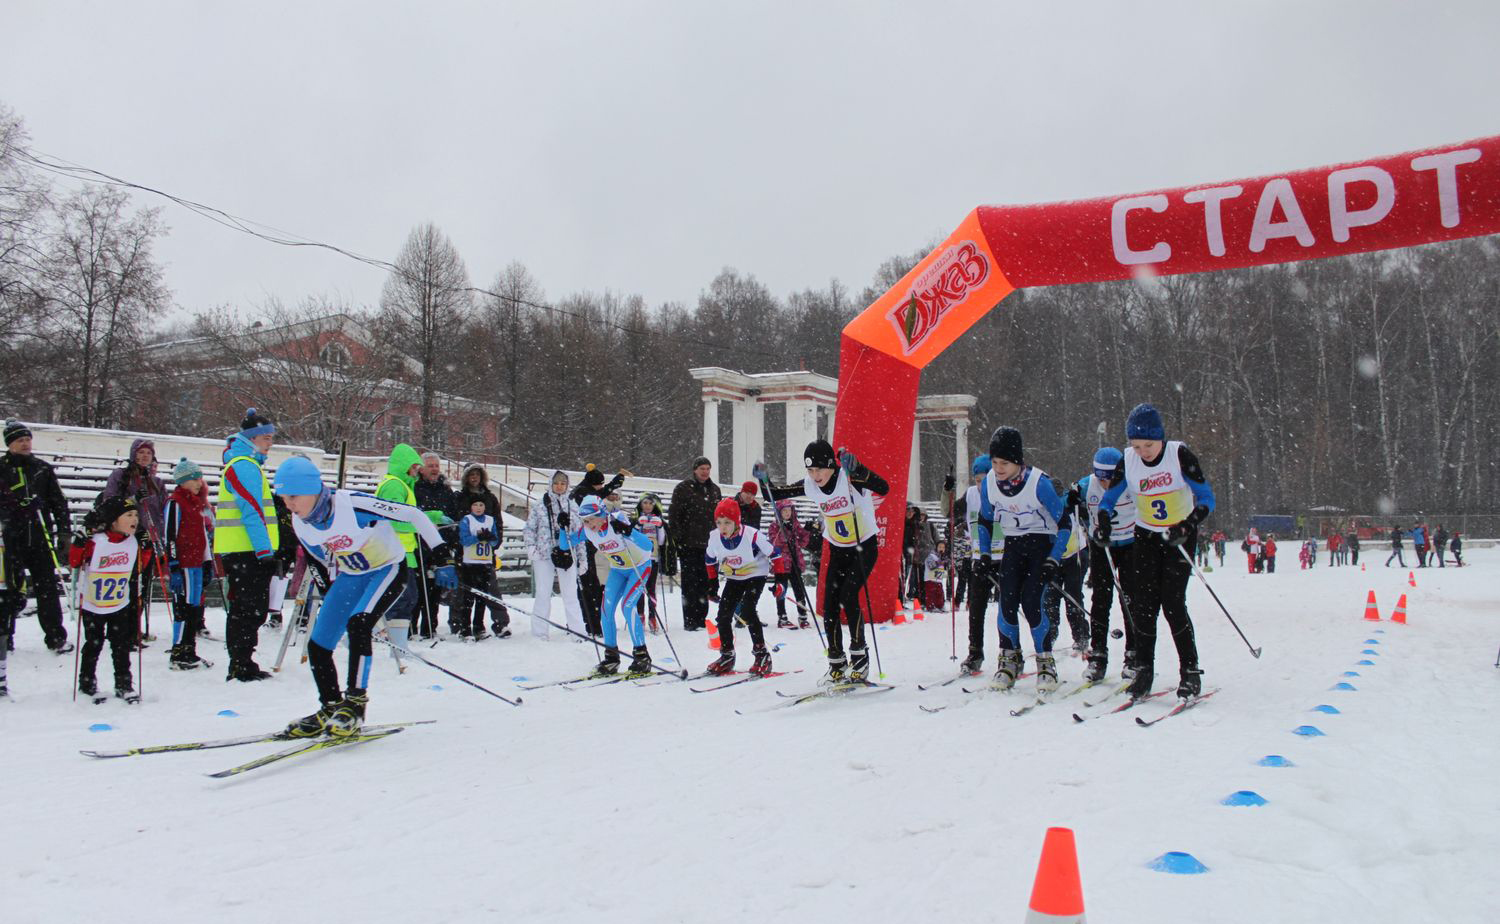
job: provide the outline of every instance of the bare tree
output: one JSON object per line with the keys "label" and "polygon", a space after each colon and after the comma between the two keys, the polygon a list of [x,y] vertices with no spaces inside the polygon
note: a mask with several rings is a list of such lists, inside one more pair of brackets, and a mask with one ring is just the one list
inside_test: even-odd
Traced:
{"label": "bare tree", "polygon": [[381,299],[382,319],[386,328],[394,332],[421,364],[421,442],[432,444],[435,421],[433,411],[438,392],[452,389],[456,376],[449,352],[453,339],[460,334],[471,312],[470,282],[466,267],[451,239],[430,222],[413,229],[395,262],[398,270],[386,280]]}

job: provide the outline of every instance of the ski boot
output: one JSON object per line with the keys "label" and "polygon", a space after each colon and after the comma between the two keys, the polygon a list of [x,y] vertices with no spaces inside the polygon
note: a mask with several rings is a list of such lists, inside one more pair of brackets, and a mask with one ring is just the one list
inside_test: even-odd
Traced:
{"label": "ski boot", "polygon": [[358,734],[363,725],[368,698],[367,694],[346,693],[345,698],[335,706],[327,720],[326,733],[336,738],[352,737]]}
{"label": "ski boot", "polygon": [[1180,673],[1180,682],[1177,691],[1177,695],[1180,699],[1187,700],[1195,698],[1201,694],[1201,683],[1202,671],[1194,666],[1182,666]]}
{"label": "ski boot", "polygon": [[806,629],[811,627],[811,624],[809,620],[806,616],[800,616],[798,622],[798,629]]}
{"label": "ski boot", "polygon": [[225,681],[237,680],[243,682],[252,682],[267,679],[272,675],[262,669],[252,660],[235,661],[231,660]]}
{"label": "ski boot", "polygon": [[329,720],[338,703],[323,703],[315,713],[294,721],[287,726],[284,734],[291,738],[311,738],[320,737],[327,734]]}
{"label": "ski boot", "polygon": [[133,685],[127,681],[123,683],[117,683],[114,695],[119,699],[130,705],[138,705],[141,701],[140,695],[133,689]]}
{"label": "ski boot", "polygon": [[778,616],[777,628],[782,629],[792,629],[796,628],[791,619],[783,613]]}
{"label": "ski boot", "polygon": [[603,658],[596,666],[593,676],[612,676],[618,673],[620,661],[620,653],[617,647],[607,646]]}
{"label": "ski boot", "polygon": [[1093,684],[1102,681],[1107,671],[1108,656],[1106,651],[1092,651],[1088,654],[1087,665],[1084,675],[1085,682]]}
{"label": "ski boot", "polygon": [[5,680],[0,679],[0,699],[5,699],[9,698],[8,687]]}
{"label": "ski boot", "polygon": [[1154,681],[1154,669],[1152,665],[1136,664],[1130,685],[1127,689],[1127,695],[1132,699],[1141,699],[1149,694]]}
{"label": "ski boot", "polygon": [[506,625],[498,626],[492,628],[492,633],[496,639],[503,639],[512,637],[512,634],[508,624]]}
{"label": "ski boot", "polygon": [[996,672],[994,676],[994,686],[1002,690],[1007,690],[1011,689],[1022,672],[1023,660],[1022,655],[1019,649],[1004,649],[999,654]]}
{"label": "ski boot", "polygon": [[769,651],[763,647],[753,649],[754,661],[749,671],[753,675],[764,677],[772,672],[772,663]]}
{"label": "ski boot", "polygon": [[1130,680],[1134,678],[1137,670],[1134,652],[1127,649],[1124,654],[1124,658],[1122,664],[1122,679]]}
{"label": "ski boot", "polygon": [[282,615],[279,611],[271,613],[268,617],[266,625],[270,628],[274,629],[282,627]]}
{"label": "ski boot", "polygon": [[472,638],[476,642],[482,641],[490,637],[489,633],[485,629],[481,624],[473,630]]}
{"label": "ski boot", "polygon": [[632,653],[633,657],[626,669],[626,675],[633,678],[648,677],[652,672],[652,661],[646,645],[634,646]]}
{"label": "ski boot", "polygon": [[837,686],[846,682],[847,661],[843,656],[829,657],[828,670],[819,683],[824,686]]}
{"label": "ski boot", "polygon": [[847,680],[850,682],[863,684],[868,682],[869,655],[867,649],[863,647],[851,647],[849,652],[850,658],[850,667]]}
{"label": "ski boot", "polygon": [[95,678],[91,676],[80,676],[78,683],[78,692],[86,696],[92,697],[97,694],[97,684]]}
{"label": "ski boot", "polygon": [[1075,634],[1072,647],[1073,653],[1080,657],[1086,657],[1088,653],[1090,645],[1090,639],[1089,634]]}
{"label": "ski boot", "polygon": [[172,649],[169,655],[169,669],[176,671],[187,671],[211,666],[210,663],[198,656],[196,652],[184,650],[180,647]]}
{"label": "ski boot", "polygon": [[736,653],[731,649],[722,649],[719,658],[706,667],[706,673],[716,676],[720,676],[733,673],[736,660]]}
{"label": "ski boot", "polygon": [[1035,655],[1037,678],[1037,689],[1039,694],[1046,694],[1055,691],[1059,685],[1054,654],[1044,652]]}
{"label": "ski boot", "polygon": [[960,664],[960,674],[974,676],[983,672],[984,654],[981,648],[970,647],[966,659]]}

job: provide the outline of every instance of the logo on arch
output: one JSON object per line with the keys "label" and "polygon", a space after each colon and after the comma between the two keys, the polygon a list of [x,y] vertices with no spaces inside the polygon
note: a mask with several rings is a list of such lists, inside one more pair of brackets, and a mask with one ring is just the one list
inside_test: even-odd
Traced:
{"label": "logo on arch", "polygon": [[923,273],[915,279],[905,298],[886,313],[902,342],[904,352],[909,355],[924,343],[937,328],[946,314],[966,301],[971,292],[984,284],[991,272],[990,262],[980,247],[971,241],[961,241],[944,250]]}

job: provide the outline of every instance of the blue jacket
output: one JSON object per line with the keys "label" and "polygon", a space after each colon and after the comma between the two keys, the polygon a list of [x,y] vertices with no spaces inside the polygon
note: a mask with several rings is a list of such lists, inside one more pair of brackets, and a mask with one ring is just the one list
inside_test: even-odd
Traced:
{"label": "blue jacket", "polygon": [[261,467],[267,462],[267,456],[257,450],[253,443],[237,432],[228,438],[221,461],[227,465],[221,476],[229,480],[231,493],[239,510],[242,523],[258,558],[266,558],[276,552],[263,522],[261,502],[265,492],[266,484],[263,470],[242,459],[229,466],[230,460],[243,456],[252,457]]}

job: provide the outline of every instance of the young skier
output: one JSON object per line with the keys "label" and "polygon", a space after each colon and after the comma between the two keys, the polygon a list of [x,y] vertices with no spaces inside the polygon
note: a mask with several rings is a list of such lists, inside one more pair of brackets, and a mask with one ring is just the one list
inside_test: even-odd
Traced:
{"label": "young skier", "polygon": [[495,575],[495,556],[499,539],[496,517],[488,514],[486,500],[482,496],[470,495],[469,512],[457,525],[462,553],[462,564],[459,570],[460,590],[457,596],[459,634],[477,642],[487,637],[484,622],[484,611],[489,610],[492,631],[497,638],[510,638],[508,610],[503,605],[466,592],[470,587],[497,598],[499,591]]}
{"label": "young skier", "polygon": [[655,493],[645,492],[638,500],[633,523],[637,532],[650,541],[652,567],[647,579],[646,591],[636,608],[642,614],[649,605],[650,630],[654,633],[659,631],[659,619],[656,597],[657,576],[661,569],[662,552],[666,536],[665,520],[661,514],[660,498]]}
{"label": "young skier", "polygon": [[1161,415],[1150,403],[1134,407],[1127,420],[1126,432],[1130,445],[1123,453],[1125,478],[1111,488],[1100,501],[1097,527],[1101,540],[1113,539],[1113,517],[1127,487],[1136,493],[1136,519],[1130,606],[1135,625],[1136,674],[1128,691],[1133,698],[1147,695],[1154,681],[1154,659],[1158,613],[1165,617],[1178,652],[1180,675],[1178,697],[1191,698],[1201,693],[1201,677],[1193,625],[1187,609],[1186,590],[1193,569],[1180,550],[1195,540],[1198,525],[1211,514],[1216,501],[1197,458],[1183,442],[1166,440]]}
{"label": "young skier", "polygon": [[1009,690],[1023,671],[1018,614],[1023,611],[1031,632],[1035,653],[1038,692],[1045,693],[1057,688],[1058,680],[1051,644],[1051,626],[1042,604],[1043,588],[1061,581],[1061,561],[1071,537],[1071,513],[1044,470],[1024,464],[1022,434],[1014,428],[1003,425],[993,433],[990,444],[991,469],[979,489],[980,521],[988,519],[1002,528],[1005,539],[1005,553],[999,564],[997,581],[1000,599],[1000,651],[995,684]]}
{"label": "young skier", "polygon": [[172,595],[173,629],[169,667],[173,670],[190,670],[211,665],[197,655],[196,646],[199,631],[204,627],[204,565],[213,561],[209,545],[209,531],[212,516],[201,470],[197,464],[183,457],[173,470],[174,490],[168,498],[163,511],[163,537],[170,571],[169,586]]}
{"label": "young skier", "polygon": [[[825,552],[828,558],[823,590],[823,615],[828,645],[828,671],[823,680],[824,684],[866,683],[869,666],[859,595],[875,565],[879,550],[872,495],[885,496],[890,488],[885,479],[861,466],[853,453],[844,449],[836,456],[828,441],[814,440],[804,450],[804,464],[808,474],[800,483],[771,487],[772,500],[784,500],[805,495],[818,503],[822,515]],[[849,632],[849,650],[846,658],[840,621],[841,612],[847,620]],[[766,481],[764,464],[754,466],[757,481]]]}
{"label": "young skier", "polygon": [[[1084,680],[1095,684],[1103,679],[1108,663],[1109,620],[1117,578],[1122,588],[1121,601],[1125,638],[1124,675],[1127,679],[1133,674],[1134,626],[1129,616],[1131,604],[1132,558],[1136,512],[1134,491],[1127,484],[1116,501],[1111,521],[1111,540],[1091,536],[1089,584],[1092,592],[1090,603],[1090,647]],[[1102,497],[1115,485],[1124,483],[1123,452],[1113,447],[1103,447],[1095,455],[1093,473],[1077,482],[1078,491],[1086,506],[1090,522],[1097,522]]]}
{"label": "young skier", "polygon": [[583,499],[578,508],[579,531],[572,534],[564,532],[562,539],[579,554],[585,546],[595,548],[608,564],[609,573],[604,583],[600,620],[605,649],[604,657],[596,667],[596,675],[603,676],[618,674],[620,660],[617,639],[616,609],[625,620],[633,646],[633,658],[625,670],[628,677],[648,676],[652,671],[652,661],[645,642],[645,630],[636,605],[645,590],[652,564],[650,544],[647,538],[636,533],[627,516],[622,512],[610,513],[597,497]]}
{"label": "young skier", "polygon": [[[325,734],[341,737],[357,735],[365,716],[372,659],[372,634],[375,624],[391,610],[408,586],[405,551],[392,524],[409,522],[429,551],[429,561],[436,564],[435,579],[442,588],[453,589],[458,584],[454,567],[447,562],[448,547],[427,515],[417,508],[344,489],[328,489],[315,465],[305,457],[293,456],[277,467],[272,484],[294,515],[294,531],[326,589],[319,616],[307,643],[307,655],[321,704],[317,711],[288,725],[287,732],[294,737],[314,737]],[[346,632],[349,650],[347,690],[341,695],[333,651]]]}
{"label": "young skier", "polygon": [[[742,508],[736,499],[723,499],[715,508],[716,529],[710,536],[705,559],[709,578],[710,600],[718,605],[716,618],[721,644],[720,657],[706,668],[710,674],[726,674],[733,671],[736,659],[732,616],[738,613],[750,632],[753,644],[753,662],[750,673],[762,676],[772,671],[770,654],[765,645],[763,627],[757,612],[758,601],[778,552],[765,534],[755,527],[741,525]],[[718,578],[721,567],[725,573],[726,585],[721,599],[718,589]]]}
{"label": "young skier", "polygon": [[971,466],[971,482],[962,501],[969,540],[968,577],[969,651],[961,666],[961,673],[976,675],[983,671],[985,613],[992,597],[997,600],[999,595],[995,587],[995,561],[1003,554],[1004,540],[1003,527],[993,521],[993,507],[989,517],[981,519],[980,489],[992,468],[990,456],[986,454],[975,458]]}
{"label": "young skier", "polygon": [[115,681],[115,695],[129,703],[139,703],[139,697],[134,690],[130,661],[139,630],[137,588],[140,543],[136,536],[140,518],[134,498],[117,495],[103,500],[84,522],[84,529],[93,535],[80,534],[74,537],[69,557],[69,568],[82,569],[79,582],[79,603],[84,634],[78,677],[78,691],[93,698],[97,693],[96,666],[107,636],[110,645]]}
{"label": "young skier", "polygon": [[774,582],[773,595],[776,601],[779,628],[791,629],[811,627],[806,612],[811,608],[804,596],[794,596],[794,600],[808,609],[799,611],[798,622],[794,624],[786,613],[786,593],[797,591],[792,582],[793,573],[801,574],[804,563],[801,556],[801,550],[806,548],[809,540],[809,534],[797,520],[795,504],[789,500],[775,503],[776,514],[769,532],[770,541],[780,554],[773,561],[772,578]]}

